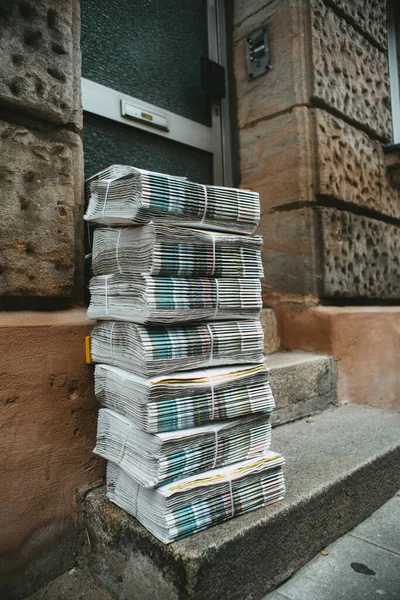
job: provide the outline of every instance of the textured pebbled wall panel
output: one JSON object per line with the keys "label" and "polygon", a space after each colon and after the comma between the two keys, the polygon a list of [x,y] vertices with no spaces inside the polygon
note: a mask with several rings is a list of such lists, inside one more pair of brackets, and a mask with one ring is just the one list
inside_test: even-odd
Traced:
{"label": "textured pebbled wall panel", "polygon": [[21,110],[41,119],[58,124],[72,124],[79,129],[82,123],[80,85],[80,27],[79,0],[2,0],[0,10],[0,102],[12,108]]}
{"label": "textured pebbled wall panel", "polygon": [[388,67],[386,54],[380,51],[343,19],[338,16],[320,0],[312,0],[311,23],[313,82],[311,93],[311,100],[321,102],[330,109],[337,111],[358,124],[361,128],[365,127],[375,135],[386,141],[391,140],[391,112],[390,114]]}
{"label": "textured pebbled wall panel", "polygon": [[378,45],[383,49],[386,49],[387,45],[386,14],[386,0],[325,0],[325,3],[337,9],[348,21],[354,25],[367,37],[374,43]]}
{"label": "textured pebbled wall panel", "polygon": [[384,156],[382,145],[372,139],[365,133],[326,111],[315,109],[310,112],[315,123],[316,141],[316,163],[315,168],[318,175],[317,195],[327,196],[391,217],[400,219],[400,213],[399,190],[391,185],[385,166]]}
{"label": "textured pebbled wall panel", "polygon": [[320,295],[324,297],[386,299],[400,299],[400,228],[377,220],[343,211],[332,209],[318,209],[320,234],[323,241],[321,267],[323,271],[323,286]]}

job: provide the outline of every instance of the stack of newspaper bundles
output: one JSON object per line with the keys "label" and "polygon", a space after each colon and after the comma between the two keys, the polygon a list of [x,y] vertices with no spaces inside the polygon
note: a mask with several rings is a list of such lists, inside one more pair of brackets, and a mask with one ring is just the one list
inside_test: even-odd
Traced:
{"label": "stack of newspaper bundles", "polygon": [[161,541],[168,543],[238,515],[267,505],[284,498],[283,458],[270,450],[271,436],[270,415],[274,405],[267,368],[263,361],[263,331],[258,317],[262,305],[260,279],[263,275],[261,256],[262,238],[251,235],[258,223],[260,211],[258,193],[192,183],[183,178],[154,173],[123,165],[113,165],[88,180],[89,203],[85,219],[97,226],[94,232],[92,262],[94,276],[90,284],[91,300],[87,317],[100,319],[92,332],[91,355],[95,366],[95,393],[102,407],[99,413],[96,453],[107,459],[108,498],[134,516]]}

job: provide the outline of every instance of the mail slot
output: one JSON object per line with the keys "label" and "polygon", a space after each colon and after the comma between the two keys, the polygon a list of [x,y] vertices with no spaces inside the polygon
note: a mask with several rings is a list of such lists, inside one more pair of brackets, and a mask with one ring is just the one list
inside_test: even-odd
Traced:
{"label": "mail slot", "polygon": [[121,115],[126,118],[133,119],[154,127],[168,131],[169,131],[169,125],[167,117],[161,115],[156,113],[150,112],[146,110],[141,109],[140,106],[134,105],[127,102],[121,99]]}

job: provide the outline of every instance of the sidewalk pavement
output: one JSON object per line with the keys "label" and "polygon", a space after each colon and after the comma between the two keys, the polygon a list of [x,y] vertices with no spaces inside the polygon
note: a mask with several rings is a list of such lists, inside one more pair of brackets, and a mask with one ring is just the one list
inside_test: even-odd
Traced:
{"label": "sidewalk pavement", "polygon": [[[263,600],[400,600],[400,492],[367,519],[347,534],[333,543],[302,568],[285,583],[266,596]],[[312,515],[310,515],[310,527],[312,527]]]}

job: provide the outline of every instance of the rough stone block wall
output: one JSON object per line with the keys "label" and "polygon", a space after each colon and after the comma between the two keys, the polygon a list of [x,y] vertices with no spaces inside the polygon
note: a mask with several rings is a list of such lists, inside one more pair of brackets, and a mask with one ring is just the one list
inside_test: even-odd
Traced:
{"label": "rough stone block wall", "polygon": [[[264,285],[264,293],[311,295],[315,298],[400,299],[400,287],[397,252],[400,221],[399,190],[392,184],[385,167],[383,144],[391,141],[391,121],[388,68],[386,49],[386,3],[382,0],[343,2],[339,0],[254,0],[250,2],[235,0],[235,71],[237,90],[242,186],[260,191],[262,207],[261,233],[265,234],[264,261],[267,274]],[[269,29],[272,71],[252,81],[247,80],[245,57],[245,39],[251,31],[265,24]]]}
{"label": "rough stone block wall", "polygon": [[0,40],[0,101],[2,105],[20,109],[46,121],[62,125],[71,124],[80,130],[82,123],[82,116],[80,104],[80,25],[79,2],[70,0],[2,0],[0,10],[1,35]]}
{"label": "rough stone block wall", "polygon": [[105,466],[92,455],[95,439],[97,404],[93,393],[91,369],[85,364],[84,339],[92,327],[85,319],[85,309],[73,307],[83,303],[83,159],[81,138],[82,114],[80,98],[80,0],[1,0],[0,5],[0,189],[1,205],[0,238],[0,352],[2,359],[0,374],[0,432],[5,451],[1,456],[0,517],[0,597],[11,600],[25,597],[74,564],[79,541],[76,519],[76,490],[101,478]]}
{"label": "rough stone block wall", "polygon": [[3,242],[0,254],[0,297],[25,297],[19,304],[27,308],[36,307],[35,298],[57,298],[76,302],[82,300],[83,240],[81,220],[82,212],[83,173],[81,139],[82,115],[80,93],[80,8],[78,0],[4,0],[0,7],[0,172],[3,215],[0,230]]}
{"label": "rough stone block wall", "polygon": [[80,249],[82,197],[81,193],[83,169],[81,138],[76,134],[64,129],[45,132],[10,123],[0,121],[0,172],[2,201],[2,218],[0,222],[0,235],[2,242],[0,249],[0,295],[24,297],[29,302],[28,297],[70,298],[74,294],[76,266],[82,258]]}

